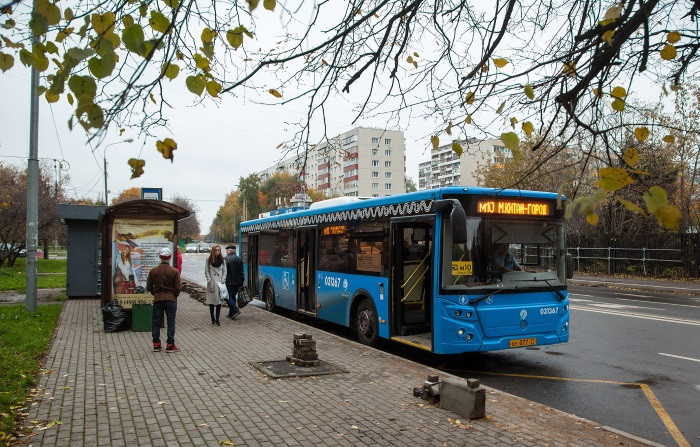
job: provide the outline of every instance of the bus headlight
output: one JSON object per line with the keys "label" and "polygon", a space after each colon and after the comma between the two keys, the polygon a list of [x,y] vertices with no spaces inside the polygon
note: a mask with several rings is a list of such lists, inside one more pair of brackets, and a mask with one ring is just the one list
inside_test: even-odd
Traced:
{"label": "bus headlight", "polygon": [[471,312],[466,312],[465,316],[466,316],[467,319],[471,318],[472,314]]}
{"label": "bus headlight", "polygon": [[564,305],[563,308],[563,312],[565,312],[569,310],[569,305],[567,304],[568,305]]}
{"label": "bus headlight", "polygon": [[466,339],[468,341],[470,341],[473,337],[474,336],[470,333],[471,334],[467,334]]}
{"label": "bus headlight", "polygon": [[461,314],[461,309],[460,311],[459,309],[455,311],[455,316],[460,316]]}
{"label": "bus headlight", "polygon": [[461,337],[465,334],[465,330],[464,329],[460,329],[457,331],[457,335],[460,337]]}
{"label": "bus headlight", "polygon": [[565,333],[568,329],[569,322],[567,320],[564,324],[563,328],[562,329],[562,333]]}

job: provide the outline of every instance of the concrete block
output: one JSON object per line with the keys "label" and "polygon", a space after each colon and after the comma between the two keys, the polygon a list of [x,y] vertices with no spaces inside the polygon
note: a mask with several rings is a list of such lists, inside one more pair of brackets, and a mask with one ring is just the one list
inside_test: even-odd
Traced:
{"label": "concrete block", "polygon": [[477,387],[470,387],[470,382],[473,386],[475,383],[455,378],[444,378],[440,383],[440,400],[442,408],[469,419],[480,419],[485,417],[485,390],[476,380],[476,386]]}

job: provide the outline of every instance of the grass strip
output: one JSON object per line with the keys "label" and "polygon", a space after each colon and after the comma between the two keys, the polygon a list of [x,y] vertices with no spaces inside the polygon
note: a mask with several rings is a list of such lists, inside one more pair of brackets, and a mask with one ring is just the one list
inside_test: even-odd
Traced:
{"label": "grass strip", "polygon": [[[61,288],[66,287],[66,274],[67,260],[53,259],[46,260],[42,259],[38,259],[38,265],[37,288],[41,289],[50,288]],[[0,267],[0,291],[16,290],[19,293],[26,293],[26,260],[20,257],[12,267]]]}
{"label": "grass strip", "polygon": [[0,373],[0,442],[8,442],[18,428],[16,424],[17,417],[30,405],[26,402],[31,391],[36,385],[36,377],[39,370],[41,359],[48,346],[62,308],[62,303],[39,305],[35,312],[27,312],[23,305],[0,306]]}

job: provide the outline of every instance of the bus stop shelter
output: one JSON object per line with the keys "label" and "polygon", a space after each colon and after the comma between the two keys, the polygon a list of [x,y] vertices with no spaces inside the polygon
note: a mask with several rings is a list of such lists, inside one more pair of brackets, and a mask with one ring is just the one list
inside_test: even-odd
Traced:
{"label": "bus stop shelter", "polygon": [[[191,216],[190,211],[169,202],[153,200],[133,200],[114,205],[106,209],[100,220],[100,231],[102,243],[101,276],[101,302],[103,306],[114,299],[126,309],[131,309],[133,304],[152,304],[154,298],[145,290],[149,270],[161,263],[158,254],[161,248],[168,247],[174,254],[177,243],[178,220]],[[174,255],[170,262],[174,263]]]}

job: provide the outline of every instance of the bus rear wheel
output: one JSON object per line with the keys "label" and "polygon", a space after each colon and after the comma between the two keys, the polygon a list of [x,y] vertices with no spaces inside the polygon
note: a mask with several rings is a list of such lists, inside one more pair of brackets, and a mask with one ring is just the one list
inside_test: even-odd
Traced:
{"label": "bus rear wheel", "polygon": [[266,305],[266,309],[271,312],[275,312],[275,303],[274,292],[271,284],[269,283],[265,286],[264,293],[264,298]]}
{"label": "bus rear wheel", "polygon": [[371,346],[375,345],[378,340],[378,320],[376,310],[370,301],[364,298],[357,308],[355,316],[355,326],[358,338],[361,343]]}

